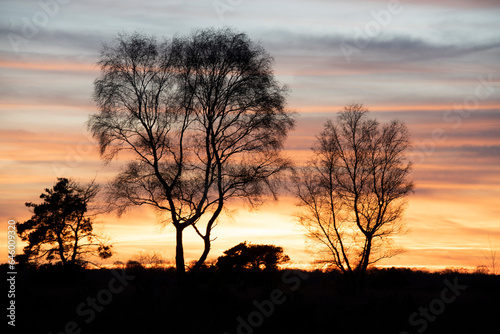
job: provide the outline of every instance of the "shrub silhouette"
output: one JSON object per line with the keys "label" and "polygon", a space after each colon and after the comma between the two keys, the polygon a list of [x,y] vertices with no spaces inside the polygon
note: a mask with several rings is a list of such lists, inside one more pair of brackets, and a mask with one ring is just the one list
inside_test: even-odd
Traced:
{"label": "shrub silhouette", "polygon": [[287,263],[290,259],[283,251],[282,247],[271,245],[248,244],[243,242],[225,251],[223,256],[219,257],[217,263],[217,268],[222,271],[225,271],[233,269],[239,270],[248,269],[256,270],[263,269],[268,270],[273,269],[277,269],[279,264]]}
{"label": "shrub silhouette", "polygon": [[129,270],[140,270],[144,269],[143,265],[138,261],[132,260],[128,260],[126,264],[126,269]]}

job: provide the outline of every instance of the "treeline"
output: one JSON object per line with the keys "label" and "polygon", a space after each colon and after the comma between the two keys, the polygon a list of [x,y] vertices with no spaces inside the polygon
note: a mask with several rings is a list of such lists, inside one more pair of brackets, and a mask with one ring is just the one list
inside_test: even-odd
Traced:
{"label": "treeline", "polygon": [[[327,272],[286,270],[242,269],[239,275],[232,275],[211,267],[201,268],[187,288],[177,285],[176,269],[151,269],[139,268],[124,271],[109,269],[76,269],[67,272],[57,265],[33,270],[27,269],[19,276],[17,301],[20,329],[29,332],[60,333],[68,322],[74,321],[83,333],[129,333],[163,331],[179,333],[268,333],[272,332],[301,333],[363,333],[399,333],[403,332],[416,333],[425,328],[425,333],[492,333],[496,311],[500,306],[500,277],[480,274],[446,273],[432,273],[393,268],[368,270],[366,278],[366,295],[354,296],[345,291],[345,276],[336,270]],[[107,294],[111,281],[115,292]]]}
{"label": "treeline", "polygon": [[[295,126],[297,115],[287,107],[288,89],[276,79],[273,71],[274,59],[259,43],[255,43],[244,33],[225,28],[198,30],[187,36],[158,40],[154,37],[138,33],[120,34],[111,42],[103,45],[98,63],[100,74],[95,80],[93,98],[98,110],[88,118],[87,127],[96,141],[103,161],[111,161],[121,152],[127,152],[127,161],[120,172],[104,188],[102,201],[106,203],[105,211],[121,214],[138,206],[148,206],[156,210],[161,221],[175,227],[175,264],[179,282],[185,279],[187,267],[184,255],[183,235],[190,228],[199,236],[203,250],[189,272],[194,274],[205,265],[215,239],[212,234],[224,211],[234,200],[244,200],[253,209],[287,190],[297,198],[299,213],[295,216],[312,242],[316,259],[341,271],[350,282],[352,290],[362,290],[367,269],[382,259],[394,256],[403,251],[391,241],[394,236],[405,231],[403,215],[407,199],[414,187],[410,178],[411,164],[406,155],[411,143],[406,123],[396,120],[383,124],[370,117],[368,109],[357,103],[346,105],[335,118],[326,122],[313,147],[313,158],[304,166],[294,166],[293,160],[283,154],[286,138]],[[86,265],[91,254],[107,259],[114,252],[106,237],[96,234],[92,226],[96,211],[90,208],[97,191],[96,184],[78,185],[72,179],[60,178],[52,189],[46,189],[40,204],[26,203],[33,213],[32,219],[18,225],[19,236],[28,243],[18,260],[26,262],[60,262],[64,265]],[[253,253],[253,246],[240,246],[247,253]],[[260,259],[250,265],[257,267],[265,260]]]}

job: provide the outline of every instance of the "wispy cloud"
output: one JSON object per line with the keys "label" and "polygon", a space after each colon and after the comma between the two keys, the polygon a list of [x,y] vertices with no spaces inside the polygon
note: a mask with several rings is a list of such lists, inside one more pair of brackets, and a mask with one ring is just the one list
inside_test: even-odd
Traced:
{"label": "wispy cloud", "polygon": [[[401,240],[411,251],[390,263],[403,264],[464,264],[464,256],[478,256],[479,252],[469,249],[481,245],[484,233],[497,235],[500,210],[494,201],[499,195],[500,66],[499,9],[497,0],[478,0],[401,1],[404,10],[361,46],[359,37],[369,22],[376,20],[373,14],[387,9],[388,1],[370,0],[353,2],[317,0],[309,1],[244,1],[228,10],[220,17],[212,1],[175,0],[161,1],[69,1],[44,23],[33,23],[33,16],[43,10],[37,0],[25,1],[7,0],[2,2],[0,30],[0,176],[0,218],[28,217],[24,201],[35,200],[42,190],[55,182],[54,164],[65,167],[65,174],[87,181],[99,172],[98,181],[104,183],[112,177],[125,158],[110,166],[102,165],[85,128],[85,120],[95,109],[91,99],[93,83],[99,71],[96,65],[102,43],[109,43],[118,32],[141,31],[161,38],[188,34],[195,28],[231,26],[247,33],[254,40],[258,40],[275,59],[275,72],[280,81],[290,87],[289,106],[300,113],[297,129],[288,136],[287,152],[299,166],[310,157],[310,148],[326,119],[332,119],[342,106],[354,101],[364,103],[378,120],[400,119],[408,124],[416,149],[433,145],[415,165],[413,175],[417,187],[406,216],[414,230]],[[266,206],[253,219],[260,223],[252,239],[272,242],[280,233],[291,239],[282,238],[282,246],[289,247],[301,261],[311,257],[299,251],[304,243],[289,214],[293,209],[294,200],[286,197],[276,206]],[[221,226],[214,252],[220,252],[241,241],[242,232],[254,227],[254,221],[247,221],[242,213],[239,221]],[[139,210],[131,212],[130,218],[119,221],[114,217],[106,217],[115,234],[121,234],[119,224],[131,227],[124,238],[130,238],[153,219]],[[489,96],[479,100],[468,114],[452,114],[456,104],[462,106],[476,94],[481,78],[490,78]],[[355,48],[349,64],[341,48],[342,44]],[[187,254],[198,255],[195,242],[187,246]],[[12,43],[12,36],[24,38],[16,51]],[[26,24],[35,24],[36,33],[26,35]],[[436,140],[432,134],[440,128],[446,136]],[[131,253],[133,246],[122,244],[126,254]],[[87,147],[84,159],[77,153]],[[133,245],[148,243],[141,239]]]}

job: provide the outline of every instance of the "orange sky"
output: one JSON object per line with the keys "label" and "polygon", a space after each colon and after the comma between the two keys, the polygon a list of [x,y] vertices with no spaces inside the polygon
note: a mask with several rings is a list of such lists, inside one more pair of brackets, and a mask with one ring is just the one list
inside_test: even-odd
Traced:
{"label": "orange sky", "polygon": [[[467,133],[478,133],[462,139],[451,128],[448,133],[449,138],[435,142],[434,150],[418,157],[412,176],[416,184],[416,193],[410,197],[405,219],[411,231],[406,235],[398,237],[398,243],[407,249],[406,253],[379,263],[385,265],[437,268],[452,267],[474,267],[484,262],[483,255],[489,247],[489,240],[498,248],[500,239],[498,195],[500,191],[500,174],[498,169],[496,152],[478,156],[477,152],[464,152],[461,148],[468,145],[480,145],[486,148],[495,146],[496,138],[481,138],[480,133],[496,130],[498,124],[478,119],[467,123]],[[99,159],[94,143],[83,130],[83,125],[68,123],[68,127],[59,132],[40,130],[36,132],[19,130],[2,130],[1,140],[2,174],[0,179],[2,202],[2,224],[8,219],[23,221],[29,218],[30,214],[23,204],[27,201],[39,201],[38,197],[44,188],[53,185],[56,176],[74,177],[81,182],[87,182],[96,175],[99,182],[104,182],[113,177],[123,159],[105,166]],[[242,241],[257,243],[271,243],[283,246],[296,265],[310,262],[313,256],[306,251],[306,240],[303,232],[291,214],[296,210],[294,198],[285,193],[277,203],[270,202],[255,212],[250,212],[243,204],[233,203],[228,208],[237,210],[230,219],[224,216],[212,235],[218,239],[214,243],[210,258],[216,258],[225,250]],[[156,222],[155,213],[147,208],[133,208],[121,218],[111,215],[98,219],[103,223],[99,225],[112,239],[118,254],[112,260],[127,260],[141,251],[158,251],[167,259],[173,260],[175,241],[172,227],[161,228]],[[315,134],[321,130],[322,124],[303,111],[296,131],[291,133],[287,145],[287,154],[300,164],[308,159]],[[191,231],[187,231],[185,242],[187,259],[195,259],[201,252],[200,238]],[[426,133],[437,124],[422,124],[418,121],[407,123],[417,144],[426,142]],[[319,118],[334,116],[328,113]],[[425,115],[417,118],[426,119]]]}
{"label": "orange sky", "polygon": [[[410,196],[405,219],[411,232],[397,238],[398,243],[407,249],[406,253],[384,261],[381,265],[436,268],[455,267],[475,267],[483,262],[490,243],[500,251],[500,63],[499,9],[489,1],[420,1],[404,2],[404,11],[393,19],[348,61],[340,48],[343,43],[355,46],[358,31],[374,19],[371,12],[384,10],[388,5],[382,1],[329,2],[271,1],[244,2],[220,17],[212,7],[212,2],[164,1],[148,1],[154,12],[123,3],[120,13],[106,7],[97,13],[90,5],[100,6],[101,2],[70,2],[30,39],[16,47],[8,39],[14,35],[23,36],[22,17],[29,17],[40,9],[35,2],[9,1],[3,4],[2,20],[11,23],[1,31],[0,56],[0,229],[7,231],[7,219],[26,220],[31,216],[24,203],[30,201],[38,202],[40,193],[55,183],[57,177],[72,177],[83,184],[95,177],[103,184],[112,178],[125,160],[123,156],[106,166],[98,157],[95,143],[86,131],[85,122],[96,109],[91,101],[92,84],[98,73],[96,63],[102,42],[109,41],[120,30],[138,30],[160,36],[184,35],[194,28],[229,25],[245,32],[254,40],[258,40],[276,58],[275,71],[277,79],[290,87],[289,108],[298,113],[297,128],[291,132],[286,145],[286,152],[299,166],[308,159],[315,136],[343,105],[355,102],[363,103],[381,123],[396,118],[406,122],[413,138],[415,195]],[[229,209],[237,209],[231,219],[224,217],[214,231],[215,239],[210,257],[215,258],[239,242],[270,243],[282,246],[295,264],[310,263],[314,258],[307,250],[304,233],[293,218],[295,200],[285,192],[277,203],[270,202],[253,213],[240,203],[231,203]],[[171,227],[159,228],[154,212],[146,208],[134,208],[120,219],[112,215],[100,218],[102,228],[113,240],[117,253],[110,261],[126,260],[143,250],[157,251],[171,261],[174,256],[174,233]],[[187,259],[196,259],[201,251],[200,238],[188,230],[185,242]],[[7,260],[6,252],[0,252],[0,263]],[[6,239],[2,238],[0,246],[6,248]]]}

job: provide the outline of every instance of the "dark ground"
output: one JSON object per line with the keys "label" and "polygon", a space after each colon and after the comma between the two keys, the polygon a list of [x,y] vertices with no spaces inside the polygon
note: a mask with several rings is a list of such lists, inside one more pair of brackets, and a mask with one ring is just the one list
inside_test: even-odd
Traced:
{"label": "dark ground", "polygon": [[[16,281],[16,333],[220,333],[257,333],[443,333],[499,333],[498,322],[500,311],[500,276],[456,273],[426,273],[400,269],[371,270],[363,298],[344,293],[341,277],[336,273],[290,271],[272,272],[250,272],[222,274],[207,268],[184,288],[177,286],[173,270],[150,269],[104,270],[76,270],[69,273],[59,268],[18,270]],[[8,291],[7,285],[2,291]]]}

